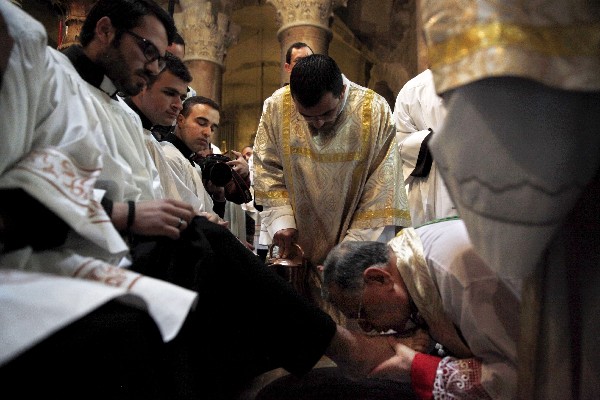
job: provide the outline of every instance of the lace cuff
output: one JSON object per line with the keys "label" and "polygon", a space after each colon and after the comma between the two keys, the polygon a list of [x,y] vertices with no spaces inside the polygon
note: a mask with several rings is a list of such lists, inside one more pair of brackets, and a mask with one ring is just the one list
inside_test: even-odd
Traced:
{"label": "lace cuff", "polygon": [[481,384],[481,365],[480,361],[474,358],[462,359],[458,359],[451,357],[446,357],[439,363],[433,387],[433,399],[491,399]]}

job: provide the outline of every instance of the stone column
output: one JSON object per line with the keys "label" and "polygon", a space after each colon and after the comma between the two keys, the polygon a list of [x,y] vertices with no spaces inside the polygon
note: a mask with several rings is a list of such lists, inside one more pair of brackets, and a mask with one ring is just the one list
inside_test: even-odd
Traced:
{"label": "stone column", "polygon": [[417,51],[417,65],[419,73],[429,68],[429,62],[427,44],[425,38],[421,16],[421,6],[420,1],[416,1],[415,8],[415,13],[414,17],[416,20]]}
{"label": "stone column", "polygon": [[277,21],[280,28],[278,31],[278,37],[281,47],[281,81],[282,85],[288,82],[289,77],[283,67],[287,50],[291,44],[298,41],[307,43],[312,48],[315,53],[328,54],[329,45],[332,37],[331,24],[333,20],[333,10],[339,6],[346,6],[348,0],[266,0],[275,6],[277,13]]}
{"label": "stone column", "polygon": [[86,17],[94,2],[89,0],[73,0],[68,3],[65,19],[64,29],[62,33],[62,39],[58,49],[63,49],[79,42],[79,35]]}
{"label": "stone column", "polygon": [[218,8],[228,10],[230,1],[221,1],[214,7],[210,1],[202,0],[180,0],[181,12],[174,14],[175,23],[186,44],[186,49],[184,60],[190,71],[193,78],[191,85],[199,95],[211,98],[220,104],[222,95],[222,77],[224,70],[224,60],[227,48],[236,40],[239,32],[239,27],[230,21],[230,15],[216,10]]}

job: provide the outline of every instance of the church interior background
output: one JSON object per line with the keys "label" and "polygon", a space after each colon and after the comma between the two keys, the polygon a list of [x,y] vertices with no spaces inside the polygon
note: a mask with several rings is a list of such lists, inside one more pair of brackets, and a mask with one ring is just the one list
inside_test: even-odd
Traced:
{"label": "church interior background", "polygon": [[[335,59],[343,73],[351,80],[384,96],[393,110],[395,98],[404,83],[426,68],[424,45],[421,35],[417,0],[164,0],[157,1],[173,15],[177,27],[186,42],[185,62],[193,76],[192,86],[199,94],[216,100],[221,106],[221,123],[213,141],[222,151],[237,150],[252,144],[259,121],[264,100],[288,80],[283,68],[287,47],[298,40],[309,44],[315,53],[328,54]],[[50,47],[63,48],[77,42],[79,30],[94,0],[11,0],[37,19],[47,28]]]}

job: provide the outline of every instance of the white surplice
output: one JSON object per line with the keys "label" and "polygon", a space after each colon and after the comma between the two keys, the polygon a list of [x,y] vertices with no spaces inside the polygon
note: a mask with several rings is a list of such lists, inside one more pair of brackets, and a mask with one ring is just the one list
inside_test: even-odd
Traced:
{"label": "white surplice", "polygon": [[[21,188],[49,208],[72,228],[64,245],[51,250],[37,252],[28,247],[0,255],[0,319],[1,323],[0,340],[4,345],[0,354],[0,363],[4,363],[65,325],[113,298],[133,293],[145,301],[165,340],[173,339],[197,297],[195,293],[163,281],[141,276],[126,269],[115,267],[128,252],[128,248],[99,203],[94,185],[99,177],[108,173],[115,174],[104,188],[121,196],[154,197],[152,169],[148,169],[145,181],[130,168],[116,168],[125,165],[119,157],[103,157],[107,149],[103,133],[114,136],[121,133],[118,128],[127,126],[132,119],[123,112],[116,112],[113,119],[111,112],[123,108],[104,93],[92,90],[79,76],[65,56],[47,46],[47,37],[43,27],[31,17],[9,2],[0,1],[0,9],[14,43],[3,78],[0,93],[0,123],[3,131],[0,147],[0,188]],[[102,169],[103,162],[111,167],[108,172]],[[16,322],[15,315],[29,315]]]}
{"label": "white surplice", "polygon": [[403,176],[406,187],[409,207],[413,226],[419,226],[429,221],[458,215],[456,210],[434,160],[429,173],[427,177],[417,177],[411,176],[415,168],[424,139],[430,134],[429,128],[431,128],[434,134],[439,130],[443,123],[446,113],[442,99],[436,94],[431,71],[427,69],[408,81],[400,91],[397,97],[393,113],[399,150],[402,163]]}
{"label": "white surplice", "polygon": [[[457,356],[443,358],[438,366],[433,389],[433,398],[478,398],[479,388],[483,387],[491,399],[516,399],[517,345],[519,334],[519,312],[521,279],[504,280],[481,260],[473,248],[463,221],[451,220],[426,225],[416,229],[405,229],[389,243],[397,256],[397,267],[412,298],[429,327],[430,335]],[[475,387],[475,394],[469,391]]]}

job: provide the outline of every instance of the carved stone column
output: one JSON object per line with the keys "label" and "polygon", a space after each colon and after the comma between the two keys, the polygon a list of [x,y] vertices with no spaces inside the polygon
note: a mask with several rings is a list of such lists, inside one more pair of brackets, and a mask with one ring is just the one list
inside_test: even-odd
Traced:
{"label": "carved stone column", "polygon": [[415,13],[414,17],[416,20],[417,42],[417,65],[419,73],[430,67],[429,66],[429,62],[427,44],[426,44],[421,16],[421,8],[420,1],[416,1],[415,6]]}
{"label": "carved stone column", "polygon": [[212,99],[221,104],[222,88],[222,77],[224,70],[224,60],[227,48],[237,39],[240,27],[230,22],[230,15],[216,10],[217,7],[223,10],[229,10],[229,1],[221,1],[213,7],[213,3],[205,0],[180,0],[181,12],[174,14],[175,23],[186,43],[186,50],[184,60],[190,71],[193,78],[192,86],[198,94]]}
{"label": "carved stone column", "polygon": [[66,11],[65,15],[64,28],[58,49],[63,49],[79,42],[79,35],[87,14],[93,5],[93,1],[89,0],[73,0],[66,3]]}
{"label": "carved stone column", "polygon": [[278,37],[281,47],[281,84],[288,83],[289,78],[283,67],[287,50],[292,43],[300,41],[307,43],[315,53],[328,54],[328,49],[332,36],[331,25],[333,18],[333,10],[339,6],[346,6],[348,0],[267,0],[267,2],[273,4],[277,11],[277,21],[280,26],[278,33]]}

